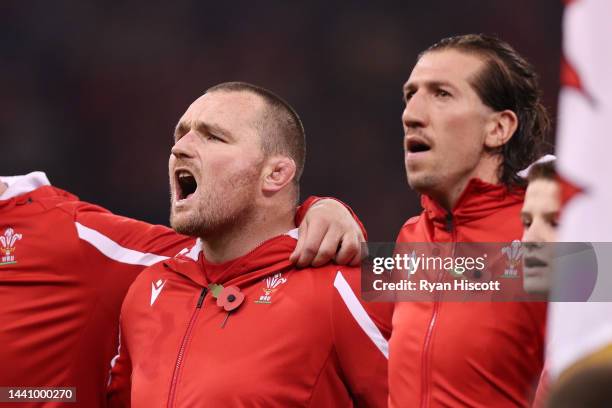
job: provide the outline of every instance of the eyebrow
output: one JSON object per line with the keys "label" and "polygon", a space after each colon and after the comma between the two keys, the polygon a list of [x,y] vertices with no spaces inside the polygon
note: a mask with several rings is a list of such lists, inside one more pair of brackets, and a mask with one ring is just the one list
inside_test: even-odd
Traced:
{"label": "eyebrow", "polygon": [[[448,87],[456,90],[457,88],[449,82],[445,81],[439,81],[435,80],[433,81],[426,81],[422,83],[422,86],[429,89],[434,89],[442,87]],[[414,82],[412,83],[406,82],[403,87],[403,93],[405,94],[406,92],[413,91],[418,87]]]}
{"label": "eyebrow", "polygon": [[[560,213],[560,211],[549,211],[543,213],[543,216],[548,217],[552,216],[554,217],[559,215]],[[527,216],[531,217],[532,215],[532,213],[528,211],[521,211],[521,216]]]}
{"label": "eyebrow", "polygon": [[207,123],[199,120],[195,120],[197,121],[192,122],[192,126],[185,122],[179,122],[175,129],[174,135],[174,139],[177,140],[181,137],[188,133],[191,128],[193,128],[199,133],[203,134],[208,133],[212,133],[227,137],[231,136],[230,132],[225,129],[217,124],[213,123]]}

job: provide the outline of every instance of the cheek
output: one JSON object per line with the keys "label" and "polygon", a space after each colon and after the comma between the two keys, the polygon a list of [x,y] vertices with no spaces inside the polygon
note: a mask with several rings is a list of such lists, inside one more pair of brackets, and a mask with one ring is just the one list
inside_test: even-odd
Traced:
{"label": "cheek", "polygon": [[459,147],[477,147],[482,141],[485,131],[485,123],[481,114],[471,109],[458,109],[451,112],[445,112],[446,118],[443,123],[445,133],[450,139],[450,141]]}
{"label": "cheek", "polygon": [[227,185],[227,188],[232,188],[239,184],[245,184],[241,182],[253,182],[254,175],[258,174],[259,166],[259,162],[250,156],[236,154],[236,155],[229,154],[222,156],[218,156],[213,160],[208,161],[203,164],[204,171],[212,176],[212,180],[216,181],[217,184]]}
{"label": "cheek", "polygon": [[175,162],[175,160],[174,156],[171,155],[169,159],[168,166],[168,173],[169,179],[168,177],[169,182],[169,186],[170,184],[171,188],[174,184],[174,175],[173,171]]}
{"label": "cheek", "polygon": [[557,240],[557,232],[556,227],[549,224],[547,224],[543,237],[545,240],[545,242],[556,242]]}

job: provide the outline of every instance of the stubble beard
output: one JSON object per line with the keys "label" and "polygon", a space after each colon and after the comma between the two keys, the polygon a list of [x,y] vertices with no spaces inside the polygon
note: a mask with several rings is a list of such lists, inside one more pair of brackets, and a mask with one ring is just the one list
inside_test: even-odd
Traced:
{"label": "stubble beard", "polygon": [[208,194],[202,192],[194,209],[177,214],[171,209],[170,224],[173,229],[180,234],[207,239],[213,239],[227,232],[245,225],[252,216],[254,212],[255,193],[253,188],[256,177],[255,173],[232,178],[229,183],[229,188],[225,188],[225,194],[220,191],[213,191]]}
{"label": "stubble beard", "polygon": [[411,174],[410,170],[406,169],[407,173],[407,180],[409,185],[411,189],[421,194],[428,194],[435,190],[440,183],[441,182],[439,174],[433,174],[430,172],[425,171],[421,171],[422,174]]}

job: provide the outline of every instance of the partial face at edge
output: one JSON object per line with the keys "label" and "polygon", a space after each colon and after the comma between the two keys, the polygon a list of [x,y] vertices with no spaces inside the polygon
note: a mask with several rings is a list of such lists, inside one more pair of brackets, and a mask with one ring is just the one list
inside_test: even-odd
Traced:
{"label": "partial face at edge", "polygon": [[478,174],[484,152],[486,128],[492,109],[483,104],[470,81],[485,66],[480,57],[454,50],[448,49],[426,53],[417,63],[404,87],[405,108],[402,115],[404,138],[405,163],[409,185],[418,192],[425,193],[449,189]]}
{"label": "partial face at edge", "polygon": [[169,161],[169,173],[171,193],[171,207],[170,222],[173,229],[187,235],[205,237],[232,226],[250,215],[260,192],[261,176],[264,159],[256,123],[264,108],[264,102],[256,95],[241,91],[212,91],[194,101],[181,118],[175,132],[175,141]]}
{"label": "partial face at edge", "polygon": [[560,188],[558,183],[552,180],[544,179],[536,179],[529,183],[526,191],[524,204],[521,215],[524,228],[523,239],[525,250],[523,260],[524,288],[527,293],[545,293],[549,291],[552,275],[554,251],[554,246],[546,243],[556,242],[557,225],[560,211]]}

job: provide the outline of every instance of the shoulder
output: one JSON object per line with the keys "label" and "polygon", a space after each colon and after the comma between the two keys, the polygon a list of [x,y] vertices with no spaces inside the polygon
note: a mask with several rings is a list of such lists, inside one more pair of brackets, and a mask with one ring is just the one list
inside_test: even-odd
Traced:
{"label": "shoulder", "polygon": [[45,204],[51,207],[52,206],[69,214],[75,218],[82,213],[112,214],[110,211],[100,206],[76,199],[77,198],[71,199],[63,197],[51,197],[45,200]]}
{"label": "shoulder", "polygon": [[402,229],[406,228],[410,228],[410,226],[411,226],[418,223],[421,219],[423,215],[424,214],[419,214],[419,215],[411,217],[402,225]]}
{"label": "shoulder", "polygon": [[396,240],[398,242],[404,242],[413,240],[417,231],[419,227],[423,222],[424,218],[425,218],[423,213],[412,217],[407,220],[401,227]]}
{"label": "shoulder", "polygon": [[307,268],[303,270],[295,270],[294,275],[298,276],[303,273],[308,275],[317,285],[324,286],[330,289],[335,287],[341,280],[349,281],[352,283],[359,282],[360,272],[360,268],[344,265],[339,265],[330,263],[321,267],[311,268]]}
{"label": "shoulder", "polygon": [[131,310],[134,302],[148,306],[151,299],[152,288],[157,288],[157,290],[169,279],[173,279],[173,272],[167,269],[162,261],[145,268],[139,273],[130,286],[123,303],[124,310]]}

